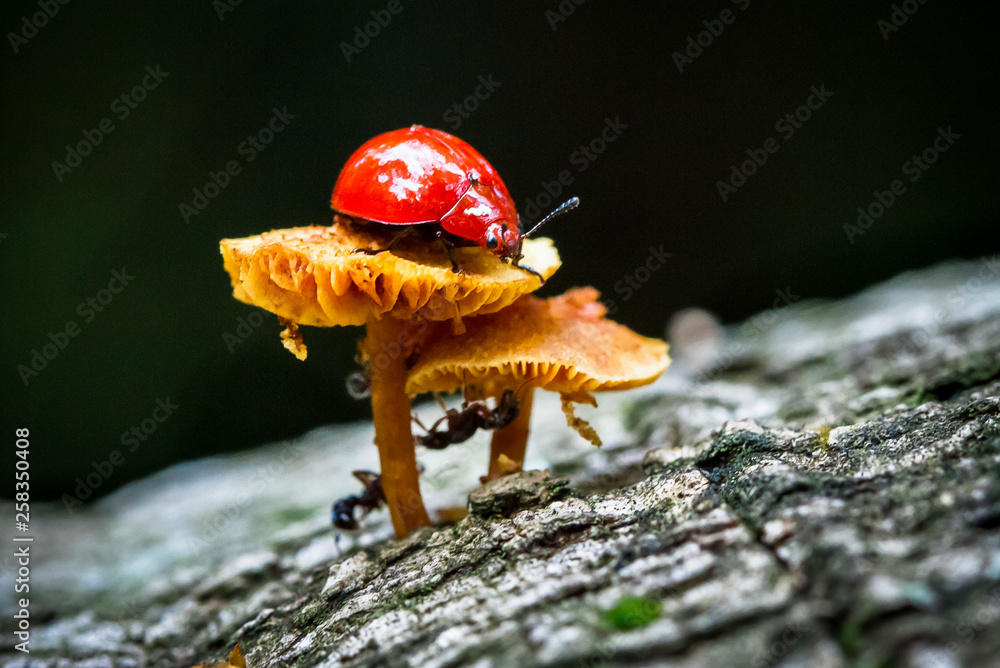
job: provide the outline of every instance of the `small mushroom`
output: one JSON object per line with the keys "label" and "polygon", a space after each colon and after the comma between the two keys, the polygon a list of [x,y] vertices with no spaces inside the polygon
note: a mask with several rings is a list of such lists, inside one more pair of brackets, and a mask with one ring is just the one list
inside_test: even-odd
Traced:
{"label": "small mushroom", "polygon": [[596,444],[600,443],[590,426],[572,414],[571,402],[584,402],[596,405],[592,392],[623,390],[647,384],[659,377],[669,364],[666,342],[638,335],[623,325],[605,319],[606,308],[598,301],[599,293],[594,288],[578,288],[547,301],[526,295],[502,311],[465,320],[467,331],[459,336],[438,324],[433,325],[406,382],[406,393],[413,395],[429,392],[451,392],[469,383],[476,386],[487,395],[500,398],[505,390],[519,391],[520,413],[512,425],[493,433],[487,481],[521,469],[524,461],[534,387],[561,393],[569,425]]}
{"label": "small mushroom", "polygon": [[[405,537],[416,527],[431,524],[420,495],[410,416],[410,399],[404,390],[408,360],[431,321],[446,321],[448,332],[461,331],[464,317],[501,310],[541,285],[541,279],[505,263],[479,247],[455,248],[454,253],[463,270],[453,274],[450,260],[438,247],[416,239],[404,239],[390,251],[372,255],[354,252],[357,248],[380,248],[384,241],[365,226],[353,226],[338,217],[332,227],[306,227],[278,230],[247,238],[221,240],[221,250],[236,298],[277,314],[285,325],[284,344],[302,360],[306,351],[295,325],[327,326],[366,325],[367,336],[359,346],[371,372],[371,396],[376,443],[379,449],[383,487],[397,537]],[[547,279],[561,264],[550,239],[526,240],[523,250],[525,261]]]}

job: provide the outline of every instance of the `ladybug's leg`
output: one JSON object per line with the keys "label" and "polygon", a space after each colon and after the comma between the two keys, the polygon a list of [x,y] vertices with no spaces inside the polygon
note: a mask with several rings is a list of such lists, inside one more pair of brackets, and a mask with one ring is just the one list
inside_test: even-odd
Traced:
{"label": "ladybug's leg", "polygon": [[387,251],[391,251],[396,244],[414,231],[414,226],[408,226],[403,228],[400,232],[396,233],[386,246],[385,248],[372,250],[370,249],[356,248],[351,252],[358,253],[362,253],[368,255],[376,255]]}
{"label": "ladybug's leg", "polygon": [[512,265],[530,274],[536,276],[540,280],[542,285],[546,284],[546,279],[538,272],[529,266],[521,265],[515,263]]}
{"label": "ladybug's leg", "polygon": [[444,231],[439,229],[436,233],[436,237],[444,248],[452,265],[452,273],[461,273],[461,269],[458,265],[453,253],[454,244],[444,236]]}

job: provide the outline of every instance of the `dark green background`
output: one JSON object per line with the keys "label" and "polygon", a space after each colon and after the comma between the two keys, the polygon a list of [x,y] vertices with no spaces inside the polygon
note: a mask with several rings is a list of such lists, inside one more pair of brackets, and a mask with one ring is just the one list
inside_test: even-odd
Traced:
{"label": "dark green background", "polygon": [[[221,21],[211,2],[108,5],[75,1],[66,5],[15,54],[5,39],[3,60],[4,212],[1,225],[3,438],[12,441],[13,426],[30,426],[34,498],[60,496],[117,448],[121,433],[151,415],[156,399],[169,397],[180,408],[99,487],[98,495],[176,461],[294,436],[320,424],[366,417],[367,406],[349,400],[342,386],[360,329],[305,330],[310,359],[300,364],[280,346],[273,316],[230,353],[223,339],[252,309],[234,300],[218,252],[218,239],[331,219],[327,201],[342,164],[356,147],[375,134],[415,123],[452,130],[442,114],[474,92],[480,74],[501,84],[455,132],[478,148],[502,174],[519,207],[567,168],[583,207],[548,228],[566,263],[542,294],[590,283],[618,302],[615,317],[645,334],[661,336],[672,311],[702,305],[731,322],[771,306],[779,289],[807,298],[842,296],[909,268],[997,251],[996,34],[987,4],[928,2],[885,41],[876,23],[892,14],[890,3],[751,3],[745,12],[726,0],[694,3],[583,3],[554,31],[544,13],[560,3],[432,3],[401,0],[403,10],[348,64],[339,46],[387,3],[273,3],[245,0]],[[849,244],[842,226],[901,174],[901,165],[949,125],[962,137],[867,233]],[[237,154],[237,145],[268,122],[274,107],[285,108],[296,118],[198,217],[185,225],[177,206]],[[768,137],[777,137],[781,149],[724,204],[714,185]],[[70,320],[80,323],[81,333],[25,387],[16,369]],[[50,164],[107,116],[116,129],[60,183]],[[737,19],[680,74],[671,57],[727,7]],[[821,84],[834,94],[791,139],[784,140],[773,125]],[[124,266],[136,279],[88,325],[75,309]],[[111,103],[157,65],[170,74],[124,121],[112,114]],[[580,174],[569,157],[617,115],[629,127]],[[614,286],[660,245],[674,256],[627,302]],[[20,30],[21,17],[39,8],[23,0],[5,5],[3,31]]]}

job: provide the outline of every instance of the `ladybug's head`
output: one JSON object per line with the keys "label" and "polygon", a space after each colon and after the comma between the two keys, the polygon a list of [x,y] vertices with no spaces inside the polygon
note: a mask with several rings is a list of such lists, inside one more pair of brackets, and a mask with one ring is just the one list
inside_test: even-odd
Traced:
{"label": "ladybug's head", "polygon": [[512,261],[519,257],[521,252],[521,235],[517,225],[502,220],[488,224],[480,243],[482,247],[499,257],[503,261]]}

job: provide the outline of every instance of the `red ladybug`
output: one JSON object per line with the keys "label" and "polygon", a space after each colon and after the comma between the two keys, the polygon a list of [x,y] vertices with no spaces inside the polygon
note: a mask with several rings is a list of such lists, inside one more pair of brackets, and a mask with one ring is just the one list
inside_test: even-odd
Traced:
{"label": "red ladybug", "polygon": [[[445,247],[455,271],[459,270],[451,253],[452,246],[475,243],[516,266],[521,258],[522,240],[553,216],[576,207],[580,201],[575,197],[561,205],[527,233],[522,234],[513,200],[496,170],[468,143],[445,132],[415,125],[376,136],[364,144],[349,158],[336,183],[331,200],[332,209],[349,217],[390,226],[406,226],[383,250],[362,252],[372,254],[391,249],[395,242],[419,226],[426,226]],[[529,267],[520,267],[537,276]]]}

